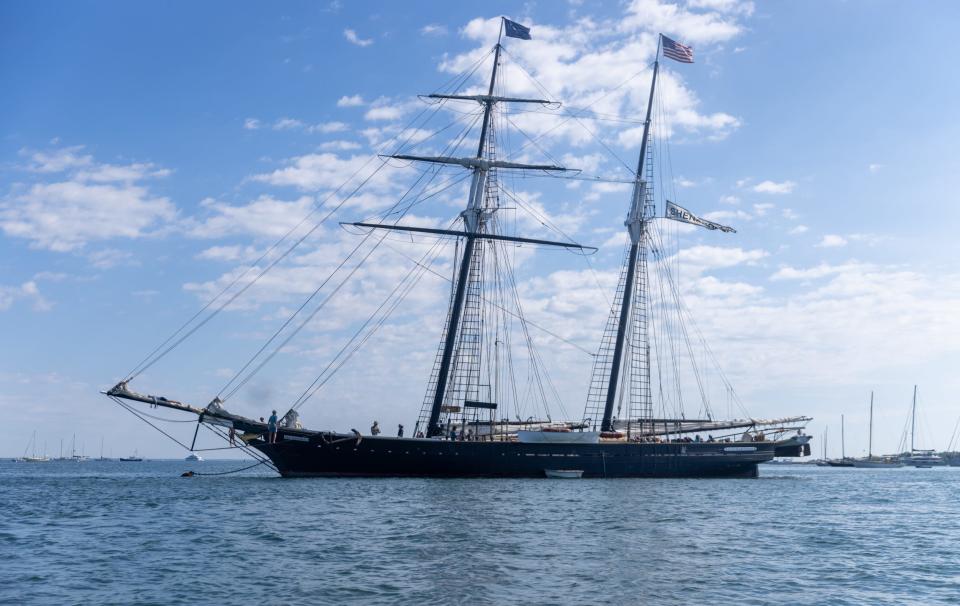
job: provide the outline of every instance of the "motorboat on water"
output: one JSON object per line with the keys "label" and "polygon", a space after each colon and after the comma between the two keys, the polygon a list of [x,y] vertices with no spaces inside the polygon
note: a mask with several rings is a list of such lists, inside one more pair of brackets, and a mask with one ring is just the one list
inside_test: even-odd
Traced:
{"label": "motorboat on water", "polygon": [[204,460],[201,456],[194,452],[191,452],[186,458],[185,456],[185,461],[194,462],[201,462]]}

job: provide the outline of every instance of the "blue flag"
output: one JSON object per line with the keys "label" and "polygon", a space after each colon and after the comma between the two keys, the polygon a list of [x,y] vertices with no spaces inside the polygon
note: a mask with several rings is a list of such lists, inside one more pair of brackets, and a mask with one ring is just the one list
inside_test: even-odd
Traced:
{"label": "blue flag", "polygon": [[526,27],[508,19],[504,18],[504,32],[506,36],[526,40],[531,40],[530,28]]}

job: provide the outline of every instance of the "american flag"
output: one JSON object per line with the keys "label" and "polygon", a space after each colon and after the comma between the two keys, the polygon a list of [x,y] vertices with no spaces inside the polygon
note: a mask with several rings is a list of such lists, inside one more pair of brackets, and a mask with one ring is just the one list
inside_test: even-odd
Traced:
{"label": "american flag", "polygon": [[667,57],[683,63],[693,63],[693,48],[677,42],[661,34],[662,40],[663,55]]}

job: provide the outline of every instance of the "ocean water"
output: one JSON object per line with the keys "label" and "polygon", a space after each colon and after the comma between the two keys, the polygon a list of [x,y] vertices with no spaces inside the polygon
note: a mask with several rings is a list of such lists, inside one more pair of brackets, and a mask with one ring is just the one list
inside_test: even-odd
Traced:
{"label": "ocean water", "polygon": [[960,604],[960,468],[871,470],[761,465],[761,478],[749,480],[544,480],[282,479],[261,473],[181,478],[182,470],[217,472],[243,467],[245,462],[105,462],[0,463],[0,604],[500,604],[695,603],[782,604]]}

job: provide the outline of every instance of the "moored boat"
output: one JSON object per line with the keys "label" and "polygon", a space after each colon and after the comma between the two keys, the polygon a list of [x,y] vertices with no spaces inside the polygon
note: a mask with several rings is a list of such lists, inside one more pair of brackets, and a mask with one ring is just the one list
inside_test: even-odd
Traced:
{"label": "moored boat", "polygon": [[900,460],[904,465],[919,468],[930,468],[943,466],[947,466],[947,461],[938,455],[935,450],[930,449],[926,450],[915,448],[916,413],[917,405],[917,387],[915,384],[914,388],[911,409],[910,442],[910,448],[909,452],[902,455]]}
{"label": "moored boat", "polygon": [[853,460],[854,467],[861,468],[898,468],[904,466],[897,456],[889,455],[877,457],[872,455],[873,421],[874,394],[871,390],[869,414],[869,428],[868,433],[869,437],[868,444],[868,454],[866,458]]}

